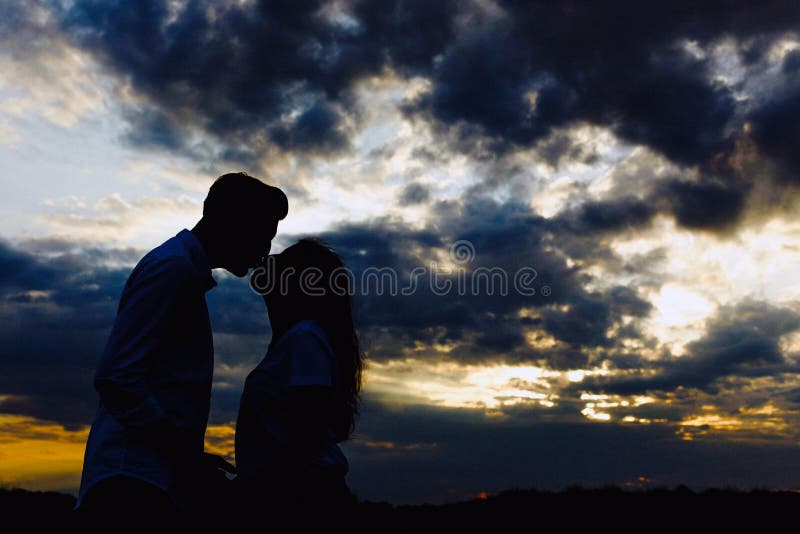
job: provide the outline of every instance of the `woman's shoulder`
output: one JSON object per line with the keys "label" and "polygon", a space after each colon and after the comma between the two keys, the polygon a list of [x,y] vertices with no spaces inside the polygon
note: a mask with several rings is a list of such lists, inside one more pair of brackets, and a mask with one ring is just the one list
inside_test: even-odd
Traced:
{"label": "woman's shoulder", "polygon": [[324,328],[316,320],[310,319],[303,319],[296,322],[287,329],[284,335],[287,338],[292,336],[303,335],[310,333],[325,335]]}
{"label": "woman's shoulder", "polygon": [[289,329],[289,331],[308,330],[306,329],[320,328],[319,324],[316,320],[312,319],[302,319],[296,321]]}
{"label": "woman's shoulder", "polygon": [[324,328],[320,325],[318,321],[311,319],[304,319],[299,321],[290,327],[284,335],[284,340],[289,344],[294,342],[312,339],[318,339],[327,349],[331,349],[330,342]]}

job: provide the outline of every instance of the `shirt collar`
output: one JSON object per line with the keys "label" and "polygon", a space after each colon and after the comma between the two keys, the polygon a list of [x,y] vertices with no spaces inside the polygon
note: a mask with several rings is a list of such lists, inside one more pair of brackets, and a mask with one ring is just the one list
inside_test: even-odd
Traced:
{"label": "shirt collar", "polygon": [[204,283],[204,290],[208,291],[218,284],[212,275],[211,268],[205,251],[201,243],[192,232],[184,228],[176,236],[184,243],[191,261],[202,278]]}

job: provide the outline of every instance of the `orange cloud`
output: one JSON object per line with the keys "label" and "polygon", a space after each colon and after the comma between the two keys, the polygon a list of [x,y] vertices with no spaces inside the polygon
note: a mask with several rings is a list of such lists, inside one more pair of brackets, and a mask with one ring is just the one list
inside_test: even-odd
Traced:
{"label": "orange cloud", "polygon": [[[79,430],[68,430],[58,423],[20,415],[0,414],[0,485],[8,487],[19,487],[34,490],[58,490],[76,492],[79,487],[86,442],[91,427],[87,426]],[[232,425],[208,426],[205,446],[207,451],[221,455],[230,461],[233,461],[235,429]]]}
{"label": "orange cloud", "polygon": [[205,450],[211,453],[220,455],[226,458],[228,461],[233,462],[234,458],[234,446],[235,428],[234,423],[227,423],[229,424],[208,426],[206,431],[205,440]]}
{"label": "orange cloud", "polygon": [[0,484],[12,487],[21,487],[37,490],[48,490],[77,488],[79,484],[85,446],[89,430],[88,426],[76,431],[67,430],[60,424],[31,417],[16,415],[0,414]]}

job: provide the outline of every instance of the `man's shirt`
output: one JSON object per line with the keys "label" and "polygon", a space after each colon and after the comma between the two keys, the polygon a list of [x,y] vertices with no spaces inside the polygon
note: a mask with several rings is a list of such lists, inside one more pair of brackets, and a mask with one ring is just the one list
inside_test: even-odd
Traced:
{"label": "man's shirt", "polygon": [[187,228],[146,254],[131,272],[122,293],[114,325],[93,380],[100,399],[86,445],[81,483],[76,508],[80,507],[84,495],[93,484],[111,475],[125,475],[141,479],[166,491],[180,507],[184,497],[174,475],[174,466],[170,465],[162,450],[126,431],[168,419],[191,436],[190,446],[198,453],[202,453],[209,413],[214,360],[212,336],[205,293],[216,285],[205,253],[199,240]]}

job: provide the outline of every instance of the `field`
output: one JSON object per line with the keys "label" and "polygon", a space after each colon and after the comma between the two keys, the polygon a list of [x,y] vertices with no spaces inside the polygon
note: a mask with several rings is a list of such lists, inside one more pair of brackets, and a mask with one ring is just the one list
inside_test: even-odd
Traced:
{"label": "field", "polygon": [[[800,508],[800,492],[789,491],[712,489],[695,492],[684,486],[643,490],[625,490],[611,485],[600,488],[573,487],[557,492],[538,491],[534,489],[513,489],[467,501],[438,505],[411,505],[395,506],[388,502],[359,501],[356,518],[351,531],[364,532],[500,532],[506,530],[528,532],[626,532],[671,531],[692,532],[725,529],[768,531],[792,529]],[[7,524],[25,526],[25,530],[62,527],[70,523],[74,497],[56,492],[34,492],[18,489],[0,489],[0,513]]]}

